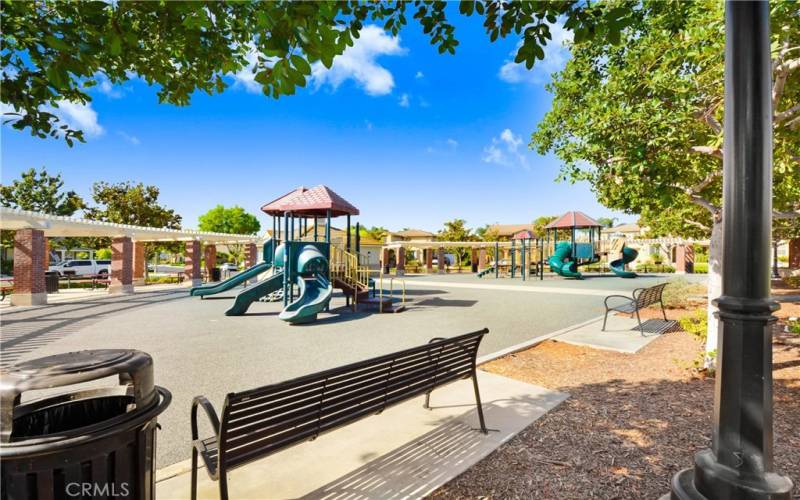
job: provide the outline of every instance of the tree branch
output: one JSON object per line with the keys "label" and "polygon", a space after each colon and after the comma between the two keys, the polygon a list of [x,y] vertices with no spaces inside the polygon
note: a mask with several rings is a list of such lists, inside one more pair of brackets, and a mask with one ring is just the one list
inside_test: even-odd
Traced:
{"label": "tree branch", "polygon": [[701,229],[702,230],[706,231],[710,231],[712,229],[707,226],[703,224],[696,221],[685,219],[684,218],[684,222],[687,224],[692,225]]}
{"label": "tree branch", "polygon": [[773,211],[772,216],[773,219],[789,219],[800,218],[800,210],[795,211]]}
{"label": "tree branch", "polygon": [[710,185],[713,181],[722,175],[722,170],[715,170],[707,175],[704,179],[697,184],[689,188],[690,194],[696,194],[700,192]]}
{"label": "tree branch", "polygon": [[781,98],[783,94],[786,81],[790,73],[800,67],[800,58],[795,58],[782,63],[775,69],[775,82],[773,88],[772,96],[773,110],[777,109]]}
{"label": "tree branch", "polygon": [[717,147],[707,146],[693,146],[689,148],[692,152],[714,156],[720,159],[724,158],[723,157],[723,153],[721,149]]}
{"label": "tree branch", "polygon": [[722,125],[719,122],[713,115],[713,114],[716,109],[720,104],[720,102],[717,102],[708,107],[705,111],[696,113],[696,118],[705,123],[717,134],[721,134],[723,129]]}
{"label": "tree branch", "polygon": [[792,118],[796,115],[800,114],[800,104],[798,104],[784,111],[776,114],[773,120],[776,125],[784,121]]}
{"label": "tree branch", "polygon": [[693,203],[706,209],[710,212],[715,221],[720,220],[721,216],[721,208],[713,204],[709,201],[703,197],[693,193],[687,189],[686,192],[692,202]]}

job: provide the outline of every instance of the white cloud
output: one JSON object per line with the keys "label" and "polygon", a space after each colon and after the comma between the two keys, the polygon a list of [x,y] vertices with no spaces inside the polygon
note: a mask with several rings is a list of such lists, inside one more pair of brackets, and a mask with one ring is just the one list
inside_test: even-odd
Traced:
{"label": "white cloud", "polygon": [[551,74],[562,70],[570,56],[569,46],[573,38],[573,32],[566,30],[561,23],[549,25],[552,38],[544,48],[544,60],[537,60],[531,70],[527,69],[524,63],[515,63],[513,60],[516,55],[517,50],[522,44],[521,40],[510,54],[511,58],[507,60],[501,67],[498,75],[501,80],[512,84],[523,83],[533,83],[540,84],[549,80]]}
{"label": "white cloud", "polygon": [[328,69],[320,62],[313,63],[311,78],[316,89],[328,84],[335,91],[345,80],[353,80],[369,95],[376,96],[390,94],[395,85],[392,73],[384,67],[377,63],[377,58],[386,55],[402,55],[406,53],[406,49],[400,46],[400,38],[390,36],[380,27],[373,25],[367,25],[360,31],[360,38],[354,40],[354,45],[346,49],[344,53],[334,59],[332,67]]}
{"label": "white cloud", "polygon": [[525,155],[519,150],[523,143],[522,138],[514,134],[510,129],[507,128],[502,131],[498,137],[493,137],[491,143],[484,148],[484,153],[482,159],[485,162],[510,167],[519,166],[525,169],[529,169]]}
{"label": "white cloud", "polygon": [[452,138],[446,138],[448,139],[436,141],[435,146],[430,146],[426,147],[426,153],[431,154],[439,154],[448,155],[456,152],[459,145],[458,141]]}
{"label": "white cloud", "polygon": [[430,103],[425,99],[421,97],[419,99],[419,106],[423,108],[428,108],[430,105]]}
{"label": "white cloud", "polygon": [[86,136],[98,136],[103,134],[104,130],[98,121],[98,116],[95,110],[91,107],[91,103],[84,104],[61,100],[58,103],[58,108],[52,107],[45,107],[45,110],[54,114],[71,127],[83,131]]}
{"label": "white cloud", "polygon": [[365,120],[365,125],[368,131],[372,131],[374,126],[373,123],[368,120]]}
{"label": "white cloud", "polygon": [[458,147],[459,143],[455,139],[449,138],[446,140],[446,144],[453,149],[455,149]]}
{"label": "white cloud", "polygon": [[421,71],[417,71],[415,75],[416,80],[417,79],[421,79],[424,78],[424,73]]}
{"label": "white cloud", "polygon": [[403,93],[400,98],[399,101],[399,105],[402,107],[408,108],[410,105],[410,99],[408,94],[407,93]]}
{"label": "white cloud", "polygon": [[96,81],[97,79],[97,84],[95,88],[103,94],[112,99],[117,99],[122,97],[124,93],[120,87],[116,86],[105,76],[99,73],[95,75]]}
{"label": "white cloud", "polygon": [[117,134],[127,142],[133,145],[137,145],[138,146],[141,142],[138,137],[131,135],[128,134],[122,131],[118,131]]}
{"label": "white cloud", "polygon": [[248,92],[257,94],[262,92],[262,85],[255,81],[255,66],[258,61],[258,54],[252,46],[246,56],[247,65],[242,69],[233,75],[235,86],[239,86],[243,88]]}

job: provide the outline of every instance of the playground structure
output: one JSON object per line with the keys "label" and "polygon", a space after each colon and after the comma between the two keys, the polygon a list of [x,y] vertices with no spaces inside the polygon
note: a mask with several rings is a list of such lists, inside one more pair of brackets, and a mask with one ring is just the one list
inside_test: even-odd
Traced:
{"label": "playground structure", "polygon": [[[334,288],[342,290],[347,305],[355,309],[359,305],[377,305],[379,312],[399,311],[405,308],[405,286],[403,282],[402,307],[393,307],[393,278],[389,280],[390,294],[384,294],[382,275],[378,281],[381,290],[376,290],[376,282],[370,275],[378,271],[370,270],[360,253],[360,224],[356,224],[355,231],[351,231],[351,216],[359,215],[359,210],[327,187],[321,185],[310,189],[300,187],[264,205],[261,209],[273,218],[271,237],[262,248],[262,261],[226,280],[192,288],[189,294],[202,297],[221,293],[250,282],[238,292],[231,307],[224,313],[229,316],[237,316],[245,314],[253,302],[275,298],[283,301],[283,309],[278,319],[297,324],[313,322],[319,313],[329,309]],[[331,219],[346,215],[346,238],[342,246],[331,242]]]}

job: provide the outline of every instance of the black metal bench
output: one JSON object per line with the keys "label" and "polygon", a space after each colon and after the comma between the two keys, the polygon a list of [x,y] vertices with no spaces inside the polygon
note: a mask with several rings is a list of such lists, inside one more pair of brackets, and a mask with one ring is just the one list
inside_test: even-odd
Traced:
{"label": "black metal bench", "polygon": [[[613,311],[635,315],[638,322],[640,333],[644,335],[644,328],[639,313],[640,310],[655,304],[660,304],[664,319],[664,323],[660,329],[662,332],[671,326],[667,319],[662,297],[664,288],[667,286],[667,282],[647,288],[638,288],[634,290],[631,297],[620,295],[611,295],[606,297],[604,301],[605,307],[605,313],[602,331],[605,331],[608,314]],[[610,307],[609,304],[609,299],[624,299],[622,304]]]}
{"label": "black metal bench", "polygon": [[[302,442],[315,439],[321,434],[346,425],[422,394],[426,395],[424,407],[429,408],[429,397],[433,389],[459,379],[472,378],[481,431],[487,434],[476,376],[476,358],[479,345],[488,328],[447,339],[433,339],[428,344],[290,380],[226,396],[220,420],[210,402],[203,396],[194,397],[191,410],[192,456],[191,499],[197,496],[198,455],[202,458],[210,477],[219,482],[221,499],[228,499],[227,476],[228,471]],[[216,434],[206,439],[198,438],[197,407],[203,407]]]}

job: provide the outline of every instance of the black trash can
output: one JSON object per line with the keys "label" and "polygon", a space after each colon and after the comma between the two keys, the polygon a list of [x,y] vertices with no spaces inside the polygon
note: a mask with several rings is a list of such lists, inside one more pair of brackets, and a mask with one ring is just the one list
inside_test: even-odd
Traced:
{"label": "black trash can", "polygon": [[[18,364],[3,373],[0,382],[0,416],[2,427],[0,434],[1,490],[2,500],[116,498],[153,499],[155,495],[155,463],[157,416],[169,405],[171,398],[169,391],[154,385],[152,359],[148,354],[133,350],[89,350],[46,357]],[[71,391],[23,402],[23,394],[33,390],[50,389],[89,382],[113,376],[118,377],[119,385],[101,388],[76,387]]]}
{"label": "black trash can", "polygon": [[218,267],[214,267],[212,270],[211,277],[211,281],[216,282],[217,282],[221,280],[221,269]]}
{"label": "black trash can", "polygon": [[49,271],[45,273],[45,279],[46,293],[58,293],[59,289],[59,273],[55,271]]}

